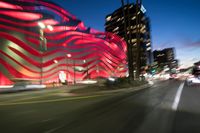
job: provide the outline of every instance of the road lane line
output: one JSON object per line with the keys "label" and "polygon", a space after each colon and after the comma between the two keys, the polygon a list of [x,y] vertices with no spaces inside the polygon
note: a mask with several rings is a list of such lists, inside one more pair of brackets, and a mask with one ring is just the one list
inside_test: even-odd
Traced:
{"label": "road lane line", "polygon": [[[41,96],[34,96],[26,98],[17,99],[13,100],[9,100],[2,103],[8,103],[18,102],[22,101],[35,99],[40,98],[51,96],[53,94],[49,95],[50,94],[47,95],[43,96],[45,95]],[[1,103],[3,102],[0,102]]]}
{"label": "road lane line", "polygon": [[183,83],[181,83],[177,91],[174,101],[172,106],[172,110],[176,111],[177,110],[180,99],[184,85],[184,81]]}
{"label": "road lane line", "polygon": [[31,100],[36,99],[43,98],[51,96],[54,96],[56,94],[54,93],[55,94],[51,93],[50,94],[42,95],[33,96],[29,97],[22,98],[11,100],[9,100],[5,101],[7,100],[1,101],[0,99],[0,104],[10,103],[14,103],[27,100]]}
{"label": "road lane line", "polygon": [[5,106],[18,105],[29,104],[44,103],[58,102],[62,101],[77,100],[86,99],[99,97],[106,96],[105,94],[101,95],[96,95],[88,96],[74,97],[69,98],[69,97],[64,98],[60,98],[48,100],[35,101],[25,102],[21,102],[7,103],[0,103],[0,106]]}
{"label": "road lane line", "polygon": [[53,120],[53,118],[49,118],[49,119],[42,120],[41,122],[47,122]]}
{"label": "road lane line", "polygon": [[53,128],[49,130],[44,132],[45,133],[51,133],[55,132],[55,131],[60,129],[64,127],[66,125],[63,124],[55,128]]}

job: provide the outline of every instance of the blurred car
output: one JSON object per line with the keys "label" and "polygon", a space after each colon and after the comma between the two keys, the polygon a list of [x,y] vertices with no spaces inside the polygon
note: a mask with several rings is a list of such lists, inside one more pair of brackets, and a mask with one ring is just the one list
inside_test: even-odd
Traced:
{"label": "blurred car", "polygon": [[192,71],[192,75],[191,75],[187,78],[186,82],[188,86],[195,84],[200,84],[200,64],[194,66]]}
{"label": "blurred car", "polygon": [[178,79],[178,78],[177,74],[170,74],[169,80],[170,79]]}

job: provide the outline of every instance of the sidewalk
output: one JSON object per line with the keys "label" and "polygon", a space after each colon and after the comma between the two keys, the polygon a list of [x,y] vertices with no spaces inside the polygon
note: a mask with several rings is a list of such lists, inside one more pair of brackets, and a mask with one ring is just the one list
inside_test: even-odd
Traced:
{"label": "sidewalk", "polygon": [[23,88],[14,88],[16,87],[2,89],[2,87],[0,90],[0,94],[5,94],[12,93],[23,92],[27,91],[28,92],[32,91],[40,93],[50,92],[54,92],[61,91],[67,95],[71,96],[86,95],[100,94],[107,93],[115,93],[125,91],[136,91],[144,89],[152,86],[152,84],[150,82],[149,84],[145,84],[140,86],[135,87],[121,88],[114,88],[102,85],[103,84],[83,84],[69,85],[65,85],[53,87],[42,88],[32,88],[26,89],[22,87]]}
{"label": "sidewalk", "polygon": [[63,85],[52,87],[30,87],[28,88],[24,86],[10,87],[4,87],[0,88],[0,94],[14,93],[28,91],[40,91],[38,92],[47,91],[51,91],[64,90],[68,92],[72,90],[80,89],[81,88],[85,88],[89,86],[87,85],[81,85],[77,84],[75,85]]}

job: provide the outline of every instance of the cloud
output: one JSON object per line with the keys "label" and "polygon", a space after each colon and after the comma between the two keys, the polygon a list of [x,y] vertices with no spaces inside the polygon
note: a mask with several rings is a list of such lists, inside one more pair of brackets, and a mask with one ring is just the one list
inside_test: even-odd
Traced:
{"label": "cloud", "polygon": [[171,47],[175,47],[174,44],[175,43],[171,41],[167,41],[167,42],[162,43],[158,45],[156,45],[155,44],[154,49],[162,49]]}
{"label": "cloud", "polygon": [[188,48],[200,48],[200,40],[196,40],[198,41],[187,41],[183,42],[182,47],[180,48],[185,48],[183,49]]}
{"label": "cloud", "polygon": [[199,59],[197,58],[193,58],[189,61],[197,61]]}

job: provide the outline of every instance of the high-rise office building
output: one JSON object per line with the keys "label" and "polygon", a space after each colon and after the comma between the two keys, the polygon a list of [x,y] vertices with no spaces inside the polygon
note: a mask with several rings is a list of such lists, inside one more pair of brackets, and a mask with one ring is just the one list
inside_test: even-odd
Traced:
{"label": "high-rise office building", "polygon": [[[127,4],[120,8],[116,10],[112,13],[107,15],[105,19],[106,19],[105,26],[105,31],[114,33],[120,36],[126,40],[127,44],[131,50],[130,49],[131,57],[129,54],[129,58],[133,58],[130,60],[133,64],[134,71],[137,70],[138,64],[139,64],[140,69],[140,73],[145,70],[150,63],[151,65],[152,59],[151,49],[152,43],[151,45],[150,25],[150,21],[148,17],[147,17],[145,13],[146,11],[144,7],[140,3],[138,12],[136,14],[136,4],[133,3]],[[139,62],[137,60],[138,58]]]}
{"label": "high-rise office building", "polygon": [[153,53],[154,58],[154,62],[157,62],[158,66],[158,67],[162,68],[167,67],[173,69],[173,68],[177,68],[178,66],[178,60],[175,59],[175,52],[174,48],[166,48],[162,50],[154,50]]}

